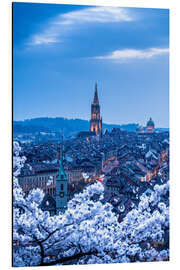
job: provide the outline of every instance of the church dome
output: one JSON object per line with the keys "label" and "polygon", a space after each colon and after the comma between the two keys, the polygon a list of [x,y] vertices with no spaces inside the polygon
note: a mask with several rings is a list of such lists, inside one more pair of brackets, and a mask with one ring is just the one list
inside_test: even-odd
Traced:
{"label": "church dome", "polygon": [[150,119],[147,123],[147,126],[153,126],[154,128],[155,125],[153,120],[152,119],[151,117]]}

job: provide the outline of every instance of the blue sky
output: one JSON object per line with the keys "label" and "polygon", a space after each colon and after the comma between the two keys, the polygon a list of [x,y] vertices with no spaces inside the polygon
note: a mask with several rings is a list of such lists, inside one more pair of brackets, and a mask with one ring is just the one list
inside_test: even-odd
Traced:
{"label": "blue sky", "polygon": [[147,120],[152,117],[157,127],[169,127],[169,11],[165,9],[151,9],[108,7],[83,6],[43,4],[13,3],[13,80],[14,120],[20,120],[37,117],[60,117],[90,119],[90,106],[93,99],[95,82],[97,81],[102,116],[105,123],[123,124],[128,123],[138,123],[145,126]]}

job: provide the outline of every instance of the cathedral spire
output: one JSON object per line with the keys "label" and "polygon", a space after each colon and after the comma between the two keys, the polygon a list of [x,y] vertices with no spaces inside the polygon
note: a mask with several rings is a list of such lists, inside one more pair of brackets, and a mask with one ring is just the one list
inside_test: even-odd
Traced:
{"label": "cathedral spire", "polygon": [[100,108],[98,96],[97,87],[97,83],[96,81],[95,86],[94,99],[92,104],[91,105],[91,114],[90,127],[90,131],[96,134],[96,135],[100,135],[101,137],[102,133],[102,119],[100,115]]}
{"label": "cathedral spire", "polygon": [[95,84],[95,90],[93,104],[95,105],[99,104],[98,94],[97,89],[97,81]]}

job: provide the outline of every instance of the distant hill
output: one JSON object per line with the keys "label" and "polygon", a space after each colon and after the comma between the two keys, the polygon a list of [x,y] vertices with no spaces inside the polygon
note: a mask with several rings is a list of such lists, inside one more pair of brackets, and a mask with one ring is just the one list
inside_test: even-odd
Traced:
{"label": "distant hill", "polygon": [[[88,120],[76,119],[68,119],[60,117],[55,118],[41,117],[43,118],[26,119],[28,120],[20,121],[14,121],[13,124],[13,128],[14,134],[25,133],[47,132],[58,132],[62,129],[63,129],[64,135],[67,136],[74,135],[81,131],[85,131],[89,130],[89,122]],[[103,130],[107,129],[110,130],[113,128],[119,128],[128,131],[136,131],[138,124],[133,123],[131,124],[118,125],[114,124],[109,124],[103,123]]]}

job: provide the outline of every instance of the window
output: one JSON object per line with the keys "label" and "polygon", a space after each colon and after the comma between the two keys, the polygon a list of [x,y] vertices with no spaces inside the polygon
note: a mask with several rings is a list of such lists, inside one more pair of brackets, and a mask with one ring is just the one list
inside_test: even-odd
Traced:
{"label": "window", "polygon": [[61,190],[63,190],[63,184],[61,184]]}

